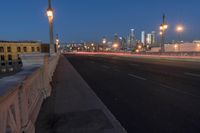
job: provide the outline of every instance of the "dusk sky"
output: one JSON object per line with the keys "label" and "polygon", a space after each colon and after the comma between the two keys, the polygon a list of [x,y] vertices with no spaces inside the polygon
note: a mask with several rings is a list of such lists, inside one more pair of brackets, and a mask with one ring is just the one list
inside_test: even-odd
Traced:
{"label": "dusk sky", "polygon": [[[54,27],[54,34],[58,33],[62,42],[69,42],[74,41],[78,42],[82,40],[85,41],[99,41],[104,36],[112,38],[115,33],[117,33],[121,36],[128,36],[130,28],[136,29],[135,30],[137,38],[140,39],[140,33],[143,29],[148,32],[154,31],[158,31],[158,28],[161,22],[162,13],[166,13],[167,21],[169,25],[168,36],[168,40],[177,39],[177,34],[174,33],[176,24],[180,23],[185,25],[186,29],[182,36],[185,41],[189,41],[197,39],[200,39],[200,13],[199,9],[200,1],[198,0],[127,0],[52,0],[52,5],[55,10]],[[47,8],[47,0],[1,0],[0,9],[0,40],[41,40],[44,42],[48,42],[48,21],[45,12]]]}

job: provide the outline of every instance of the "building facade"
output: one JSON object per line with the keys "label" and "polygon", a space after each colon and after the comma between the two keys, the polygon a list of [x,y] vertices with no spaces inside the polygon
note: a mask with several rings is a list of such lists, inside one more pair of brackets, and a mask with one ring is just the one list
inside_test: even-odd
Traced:
{"label": "building facade", "polygon": [[14,71],[19,68],[22,67],[22,62],[20,56],[22,54],[30,54],[35,53],[48,52],[49,50],[49,45],[44,45],[39,42],[33,41],[0,41],[0,73],[4,73],[10,71]]}
{"label": "building facade", "polygon": [[22,54],[26,54],[38,52],[41,52],[41,43],[35,42],[16,42],[12,41],[14,42],[8,41],[1,41],[0,44],[0,51],[1,61],[4,60],[14,60],[18,59],[19,55]]}

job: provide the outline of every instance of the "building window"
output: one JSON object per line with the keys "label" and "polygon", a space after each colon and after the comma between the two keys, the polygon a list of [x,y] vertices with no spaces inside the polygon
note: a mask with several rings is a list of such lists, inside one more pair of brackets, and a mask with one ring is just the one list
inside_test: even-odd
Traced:
{"label": "building window", "polygon": [[40,52],[40,48],[38,46],[37,48],[37,52]]}
{"label": "building window", "polygon": [[12,65],[12,55],[8,55],[8,64],[11,65]]}
{"label": "building window", "polygon": [[7,52],[11,52],[11,47],[7,47]]}
{"label": "building window", "polygon": [[35,52],[35,48],[33,46],[32,48],[32,52]]}
{"label": "building window", "polygon": [[23,47],[23,51],[26,52],[27,52],[27,47]]}
{"label": "building window", "polygon": [[1,61],[5,61],[5,56],[3,55],[1,55]]}
{"label": "building window", "polygon": [[0,52],[3,53],[4,51],[4,47],[0,47]]}
{"label": "building window", "polygon": [[8,60],[12,60],[12,55],[8,55]]}
{"label": "building window", "polygon": [[17,52],[21,52],[21,47],[17,47]]}
{"label": "building window", "polygon": [[0,56],[1,62],[1,66],[5,66],[5,56],[3,55]]}

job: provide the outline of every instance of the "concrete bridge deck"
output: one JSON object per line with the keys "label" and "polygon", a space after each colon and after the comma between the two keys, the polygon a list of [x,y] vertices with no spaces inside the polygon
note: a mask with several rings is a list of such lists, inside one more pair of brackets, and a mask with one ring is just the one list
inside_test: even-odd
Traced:
{"label": "concrete bridge deck", "polygon": [[36,133],[49,133],[53,132],[60,133],[126,133],[125,129],[121,125],[110,112],[87,84],[76,71],[73,67],[64,56],[61,56],[55,72],[53,77],[52,88],[52,95],[46,99],[42,106],[39,116],[36,123]]}

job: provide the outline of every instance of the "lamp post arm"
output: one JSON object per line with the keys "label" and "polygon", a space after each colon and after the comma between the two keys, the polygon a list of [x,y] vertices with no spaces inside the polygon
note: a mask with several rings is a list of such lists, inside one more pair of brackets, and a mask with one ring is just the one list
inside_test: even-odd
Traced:
{"label": "lamp post arm", "polygon": [[51,0],[48,0],[48,8],[51,9]]}

